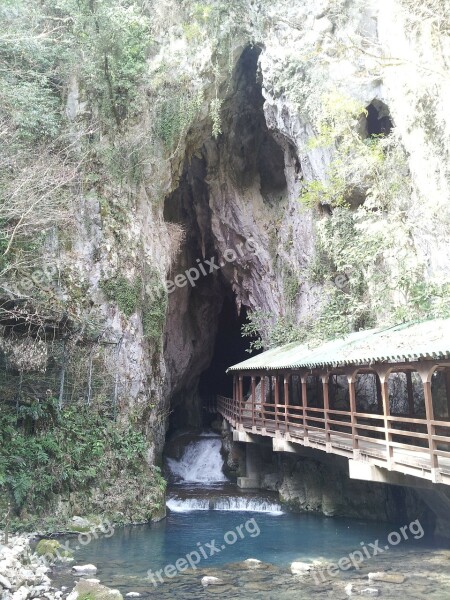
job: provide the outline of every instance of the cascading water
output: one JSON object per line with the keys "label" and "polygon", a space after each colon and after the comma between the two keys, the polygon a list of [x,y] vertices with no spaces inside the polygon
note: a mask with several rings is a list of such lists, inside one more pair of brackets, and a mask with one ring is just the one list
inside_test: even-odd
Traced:
{"label": "cascading water", "polygon": [[222,497],[200,498],[184,498],[174,495],[168,499],[167,506],[171,511],[181,513],[195,511],[204,511],[208,510],[246,512],[262,513],[266,513],[274,515],[279,515],[283,514],[280,504],[261,498],[243,497]]}
{"label": "cascading water", "polygon": [[166,464],[170,475],[171,485],[167,502],[167,508],[174,513],[186,513],[194,511],[225,511],[265,513],[275,515],[283,514],[280,504],[273,498],[265,497],[247,492],[240,492],[224,473],[224,460],[221,453],[222,442],[219,435],[209,432],[194,435],[187,433],[179,436],[172,440],[170,448],[172,456],[166,458]]}
{"label": "cascading water", "polygon": [[169,458],[167,460],[167,465],[176,482],[189,484],[196,483],[211,484],[229,481],[223,471],[224,463],[221,453],[221,440],[219,436],[211,435],[201,435],[198,440],[192,441],[188,443],[180,460]]}

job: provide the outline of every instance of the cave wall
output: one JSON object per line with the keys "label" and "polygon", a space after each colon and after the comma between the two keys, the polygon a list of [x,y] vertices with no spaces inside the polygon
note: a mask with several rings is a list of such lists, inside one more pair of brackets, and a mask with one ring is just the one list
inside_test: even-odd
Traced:
{"label": "cave wall", "polygon": [[[201,375],[210,364],[224,293],[234,295],[236,308],[261,309],[274,316],[292,313],[295,320],[313,319],[329,288],[306,276],[314,257],[316,229],[322,213],[303,207],[298,200],[306,183],[314,181],[326,182],[334,149],[310,143],[318,131],[317,103],[330,82],[344,95],[367,107],[376,101],[386,106],[407,155],[406,176],[410,186],[409,204],[401,213],[407,247],[418,253],[428,282],[449,281],[449,164],[450,117],[446,107],[449,90],[447,73],[450,59],[447,21],[433,15],[421,19],[420,8],[407,0],[382,0],[374,4],[353,0],[298,1],[211,3],[212,18],[191,14],[183,2],[165,0],[152,7],[152,25],[141,96],[121,128],[99,124],[98,111],[82,75],[73,69],[69,80],[61,83],[64,90],[61,112],[68,123],[66,133],[77,149],[95,142],[86,173],[69,191],[75,208],[73,220],[64,232],[48,232],[43,265],[50,254],[58,270],[47,297],[56,297],[76,314],[102,323],[98,333],[112,355],[103,367],[117,393],[119,420],[134,423],[147,434],[149,464],[156,464],[161,453],[172,407],[186,406],[186,422],[199,423],[197,386]],[[163,282],[190,268],[195,260],[220,256],[251,238],[258,249],[225,264],[221,271],[168,294],[168,310],[155,338],[145,333],[144,322],[155,308],[151,300],[156,280]],[[105,293],[104,282],[120,275],[132,284],[143,281],[140,299],[125,312],[118,299]],[[137,156],[138,179],[124,171],[112,173],[112,157]],[[212,136],[212,121],[220,120],[220,134]],[[180,224],[186,238],[180,243]]]}

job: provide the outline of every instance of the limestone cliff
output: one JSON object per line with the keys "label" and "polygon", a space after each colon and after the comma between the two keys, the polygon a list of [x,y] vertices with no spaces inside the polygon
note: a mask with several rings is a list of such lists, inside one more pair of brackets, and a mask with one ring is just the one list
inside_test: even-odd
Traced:
{"label": "limestone cliff", "polygon": [[[148,465],[158,462],[171,410],[174,426],[200,423],[201,377],[210,364],[226,298],[241,315],[253,315],[253,324],[266,343],[299,337],[312,341],[360,327],[449,312],[449,177],[450,119],[445,104],[450,88],[448,73],[450,55],[448,14],[445,0],[386,0],[371,3],[358,0],[205,2],[165,0],[161,2],[128,2],[127,7],[93,3],[79,14],[69,3],[1,9],[7,26],[16,34],[26,16],[48,34],[50,58],[44,55],[45,86],[21,104],[10,93],[2,119],[8,134],[22,149],[11,143],[2,173],[6,193],[20,184],[25,191],[22,213],[13,212],[15,194],[11,191],[3,213],[5,252],[2,279],[5,394],[13,404],[16,390],[29,402],[50,396],[59,404],[104,402],[122,425],[130,422],[146,436]],[[58,213],[62,189],[65,217],[40,216],[36,196],[53,199],[50,207]],[[68,45],[59,57],[51,44],[55,19],[64,29]],[[213,259],[218,267],[201,273],[192,285],[181,276]],[[21,238],[17,237],[31,210],[37,216]],[[24,342],[35,360],[19,361]],[[37,124],[30,120],[36,105],[44,107]],[[31,181],[20,181],[24,167],[33,168]],[[50,189],[39,189],[39,182],[51,178]],[[42,37],[33,41],[40,52]]]}

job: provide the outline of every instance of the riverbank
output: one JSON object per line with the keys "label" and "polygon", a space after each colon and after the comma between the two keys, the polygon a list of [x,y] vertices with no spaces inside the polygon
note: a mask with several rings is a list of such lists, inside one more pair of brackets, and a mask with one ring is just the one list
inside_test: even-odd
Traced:
{"label": "riverbank", "polygon": [[[94,579],[78,579],[71,590],[68,586],[55,586],[51,578],[52,574],[52,568],[56,562],[63,564],[70,561],[70,552],[62,550],[58,557],[54,551],[60,548],[59,542],[52,540],[42,540],[40,551],[38,543],[36,550],[32,548],[33,535],[10,535],[6,544],[4,532],[0,531],[0,587],[0,600],[60,600],[67,598],[71,600],[86,598],[101,600],[122,600],[122,594],[117,590],[113,590],[100,584],[100,580]],[[71,566],[74,577],[82,575],[89,576],[95,575],[97,568],[93,565]]]}

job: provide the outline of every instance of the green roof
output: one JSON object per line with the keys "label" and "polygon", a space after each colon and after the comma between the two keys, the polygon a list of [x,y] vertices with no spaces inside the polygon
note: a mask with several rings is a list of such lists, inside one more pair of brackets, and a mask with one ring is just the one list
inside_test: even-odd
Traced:
{"label": "green roof", "polygon": [[230,367],[227,371],[246,371],[278,369],[332,367],[378,363],[383,362],[390,363],[414,361],[420,359],[442,359],[450,357],[450,319],[436,319],[422,322],[407,323],[388,328],[380,328],[355,332],[343,338],[333,340],[314,348],[296,342],[269,350],[263,353]]}

